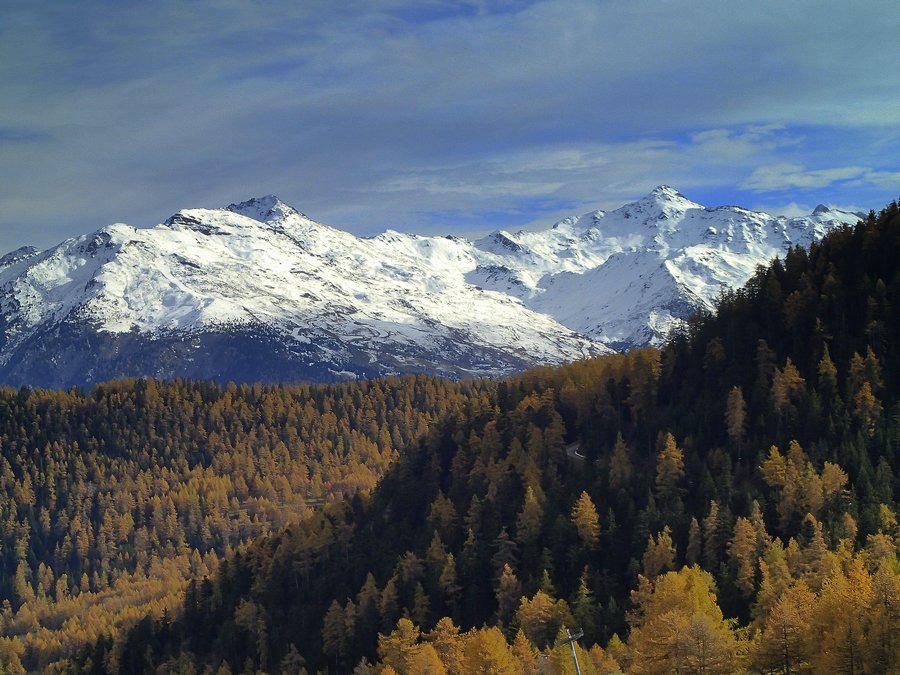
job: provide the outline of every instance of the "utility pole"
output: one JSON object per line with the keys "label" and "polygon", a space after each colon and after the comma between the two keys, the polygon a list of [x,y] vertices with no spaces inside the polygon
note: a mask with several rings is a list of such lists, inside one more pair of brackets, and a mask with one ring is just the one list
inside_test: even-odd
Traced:
{"label": "utility pole", "polygon": [[568,643],[571,650],[576,675],[582,675],[580,669],[577,658],[575,647],[576,640],[583,637],[584,633],[582,629],[576,629],[574,634],[567,627],[566,632],[566,638],[563,638],[557,641],[556,646],[567,643]]}

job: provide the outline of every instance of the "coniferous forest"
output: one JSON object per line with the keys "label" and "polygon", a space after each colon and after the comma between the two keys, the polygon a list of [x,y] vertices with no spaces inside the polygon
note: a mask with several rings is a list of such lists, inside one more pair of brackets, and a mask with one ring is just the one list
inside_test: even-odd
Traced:
{"label": "coniferous forest", "polygon": [[745,288],[724,294],[714,315],[695,318],[661,350],[643,349],[494,381],[455,383],[420,376],[320,387],[269,387],[141,380],[101,385],[89,392],[0,391],[0,589],[4,595],[0,660],[7,672],[107,673],[574,673],[568,646],[555,644],[567,628],[584,630],[576,650],[583,673],[892,673],[900,670],[900,579],[897,483],[900,457],[900,210],[896,202],[857,225],[833,232],[809,250],[797,249],[756,274]]}
{"label": "coniferous forest", "polygon": [[149,613],[155,617],[177,609],[188,578],[213,574],[221,557],[259,536],[318,511],[325,502],[372,488],[403,447],[423,434],[431,421],[463,403],[481,384],[461,385],[435,378],[406,377],[336,386],[305,387],[219,386],[207,383],[140,380],[99,385],[90,392],[0,389],[0,598],[0,664],[20,663],[39,672],[103,636],[110,636]]}

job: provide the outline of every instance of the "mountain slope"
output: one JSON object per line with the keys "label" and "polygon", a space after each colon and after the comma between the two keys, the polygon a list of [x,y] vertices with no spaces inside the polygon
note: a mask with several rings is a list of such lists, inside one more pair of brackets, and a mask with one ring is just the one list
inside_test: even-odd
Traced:
{"label": "mountain slope", "polygon": [[720,292],[742,286],[758,267],[787,252],[791,246],[806,247],[837,226],[856,223],[861,215],[820,206],[809,216],[790,219],[730,206],[706,208],[689,200],[669,186],[660,186],[642,199],[609,212],[598,211],[562,221],[546,232],[512,234],[500,231],[476,243],[479,247],[500,257],[510,272],[501,283],[499,274],[482,274],[494,287],[521,297],[528,307],[547,314],[573,330],[618,349],[661,343],[672,329],[698,310],[711,311]]}
{"label": "mountain slope", "polygon": [[441,274],[469,253],[462,242],[404,237],[396,244],[390,234],[367,241],[314,222],[271,197],[216,210],[184,210],[156,228],[143,230],[117,224],[11,264],[0,273],[3,292],[2,380],[62,385],[142,372],[163,377],[182,375],[246,380],[301,379],[331,380],[389,372],[426,370],[453,376],[499,374],[542,362],[557,362],[607,351],[507,296],[479,289],[465,282],[460,274]]}
{"label": "mountain slope", "polygon": [[115,224],[41,252],[23,247],[0,260],[0,382],[63,386],[131,375],[249,380],[334,380],[399,372],[428,372],[452,376],[501,375],[539,364],[554,364],[646,344],[659,344],[673,327],[699,309],[709,310],[720,290],[744,283],[756,267],[793,246],[819,239],[830,228],[857,220],[857,215],[821,208],[807,218],[788,220],[732,207],[706,209],[662,186],[643,199],[608,213],[598,212],[560,222],[547,232],[496,232],[476,242],[453,237],[422,237],[392,232],[366,239],[317,223],[271,196],[216,209],[186,209],[150,230]]}

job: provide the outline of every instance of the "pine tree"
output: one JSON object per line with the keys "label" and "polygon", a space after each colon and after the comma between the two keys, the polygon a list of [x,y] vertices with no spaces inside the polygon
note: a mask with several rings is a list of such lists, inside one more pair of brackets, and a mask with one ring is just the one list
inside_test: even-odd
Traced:
{"label": "pine tree", "polygon": [[606,651],[599,646],[595,644],[588,650],[588,656],[593,667],[597,675],[610,675],[622,672],[622,668],[618,662]]}
{"label": "pine tree", "polygon": [[628,642],[630,673],[699,672],[742,673],[742,665],[738,655],[742,649],[729,622],[725,621],[716,601],[712,576],[698,568],[683,567],[679,572],[669,572],[658,577],[656,582],[632,593],[632,600],[637,606],[638,619],[632,629]]}
{"label": "pine tree", "polygon": [[415,649],[412,654],[407,660],[406,664],[407,672],[411,675],[447,675],[447,670],[433,646],[429,644],[419,644]]}
{"label": "pine tree", "polygon": [[439,579],[439,585],[443,598],[453,611],[455,610],[458,602],[461,589],[457,581],[457,575],[455,561],[453,554],[449,553],[447,557]]}
{"label": "pine tree", "polygon": [[497,675],[521,675],[521,666],[513,654],[503,635],[495,626],[475,631],[472,635],[467,638],[464,650],[465,656],[463,673],[489,673]]}
{"label": "pine tree", "polygon": [[879,565],[872,577],[873,598],[872,603],[871,630],[869,634],[869,643],[871,651],[870,662],[874,672],[888,672],[900,662],[900,577],[892,567],[891,561],[884,560]]}
{"label": "pine tree", "polygon": [[419,629],[408,618],[400,618],[397,623],[396,628],[387,635],[378,635],[378,655],[384,665],[389,666],[395,670],[399,675],[412,674],[409,668],[409,662],[414,657],[420,633]]}
{"label": "pine tree", "polygon": [[703,555],[704,569],[711,570],[717,569],[719,560],[719,540],[718,536],[719,526],[719,505],[715,500],[711,500],[708,514],[703,522]]}
{"label": "pine tree", "polygon": [[725,417],[727,433],[732,443],[738,450],[738,463],[741,459],[741,450],[743,438],[746,431],[746,423],[747,409],[741,388],[735,385],[730,391],[726,400]]}
{"label": "pine tree", "polygon": [[526,490],[523,506],[516,520],[516,540],[522,545],[528,545],[535,541],[541,532],[542,509],[537,499],[533,488],[529,485]]}
{"label": "pine tree", "polygon": [[518,579],[508,564],[506,564],[502,571],[495,590],[495,595],[497,602],[498,608],[497,612],[498,620],[503,626],[508,626],[512,617],[518,606],[519,599],[521,596],[521,585]]}
{"label": "pine tree", "polygon": [[281,661],[279,667],[279,675],[307,675],[307,671],[305,668],[305,660],[301,655],[294,644],[291,643],[287,652]]}
{"label": "pine tree", "polygon": [[495,551],[491,558],[491,564],[494,571],[494,578],[498,578],[505,566],[509,566],[513,569],[518,568],[518,545],[509,537],[505,525],[493,543],[493,547]]}
{"label": "pine tree", "polygon": [[527,638],[521,629],[517,631],[511,647],[513,653],[520,665],[522,675],[539,675],[538,656],[537,651]]}
{"label": "pine tree", "polygon": [[598,608],[592,591],[589,584],[589,570],[586,565],[579,579],[579,584],[571,603],[571,609],[575,622],[584,632],[586,643],[596,642],[597,637],[596,633],[597,627],[596,617]]}
{"label": "pine tree", "polygon": [[755,590],[755,577],[757,565],[757,534],[749,519],[740,516],[735,523],[733,536],[728,546],[729,555],[735,570],[735,582],[738,588],[744,596],[749,598]]}
{"label": "pine tree", "polygon": [[827,402],[831,402],[838,393],[837,369],[830,356],[829,350],[827,345],[825,345],[823,355],[818,364],[817,369],[819,389],[823,398]]}
{"label": "pine tree", "polygon": [[574,621],[567,603],[563,600],[555,600],[543,591],[539,591],[530,599],[522,597],[516,614],[517,622],[529,639],[539,648],[546,647],[553,639],[562,625],[574,625]]}
{"label": "pine tree", "polygon": [[645,576],[651,580],[663,572],[674,569],[675,565],[676,553],[669,526],[666,525],[656,538],[649,537],[647,547],[643,556],[642,565]]}
{"label": "pine tree", "polygon": [[657,456],[656,475],[655,484],[660,502],[670,505],[681,497],[679,485],[685,474],[683,452],[676,444],[674,436],[670,433],[666,433],[663,439],[662,448]]}
{"label": "pine tree", "polygon": [[436,624],[433,630],[424,636],[427,642],[435,648],[442,662],[451,674],[463,673],[463,639],[458,628],[449,617],[442,617]]}
{"label": "pine tree", "polygon": [[768,548],[772,541],[771,537],[767,531],[761,507],[758,500],[754,499],[751,505],[751,513],[749,519],[752,525],[756,535],[757,551],[764,551]]}
{"label": "pine tree", "polygon": [[692,517],[690,522],[687,546],[685,552],[685,563],[690,566],[699,564],[702,552],[702,537],[700,527],[696,517]]}
{"label": "pine tree", "polygon": [[387,583],[381,594],[379,609],[382,627],[392,625],[396,622],[400,612],[399,601],[399,593],[397,589],[396,577],[392,576]]}
{"label": "pine tree", "polygon": [[444,566],[448,552],[437,530],[435,530],[430,545],[426,552],[425,557],[426,566],[428,569],[429,575],[432,579],[439,576]]}
{"label": "pine tree", "polygon": [[417,582],[414,589],[413,606],[410,612],[410,617],[414,623],[421,626],[429,623],[431,603],[421,583]]}
{"label": "pine tree", "polygon": [[872,610],[874,591],[871,578],[859,557],[853,557],[845,572],[837,568],[822,585],[822,592],[813,612],[812,620],[816,628],[818,647],[812,658],[813,669],[817,672],[835,672],[860,673],[868,671],[873,643],[869,636],[874,616]]}
{"label": "pine tree", "polygon": [[810,659],[815,650],[814,638],[809,619],[810,609],[815,606],[816,597],[801,580],[782,593],[768,615],[760,633],[755,639],[753,647],[753,661],[756,666],[765,672],[795,673],[808,672]]}
{"label": "pine tree", "polygon": [[575,526],[579,536],[585,546],[591,549],[596,549],[599,545],[600,528],[599,523],[599,517],[595,506],[587,492],[582,491],[571,512],[571,520]]}
{"label": "pine tree", "polygon": [[781,418],[796,413],[795,403],[805,390],[805,382],[792,360],[788,356],[784,368],[780,370],[776,369],[774,374],[772,386],[772,400],[775,411]]}
{"label": "pine tree", "polygon": [[870,438],[874,435],[877,423],[882,413],[883,409],[881,402],[875,396],[872,390],[872,386],[868,381],[864,381],[853,398],[854,412],[862,430]]}
{"label": "pine tree", "polygon": [[815,591],[819,590],[824,579],[828,558],[830,554],[824,536],[822,524],[811,514],[807,514],[803,524],[809,540],[802,551],[802,560],[801,567],[803,575],[811,589]]}
{"label": "pine tree", "polygon": [[750,626],[755,630],[760,629],[767,619],[779,600],[794,581],[788,566],[786,552],[780,540],[776,538],[766,550],[763,557],[759,560],[760,576],[761,580],[755,602],[753,606],[753,622]]}
{"label": "pine tree", "polygon": [[611,489],[616,491],[626,488],[630,481],[633,473],[633,466],[630,459],[630,451],[623,438],[620,431],[616,438],[612,454],[610,459],[609,476],[609,484]]}

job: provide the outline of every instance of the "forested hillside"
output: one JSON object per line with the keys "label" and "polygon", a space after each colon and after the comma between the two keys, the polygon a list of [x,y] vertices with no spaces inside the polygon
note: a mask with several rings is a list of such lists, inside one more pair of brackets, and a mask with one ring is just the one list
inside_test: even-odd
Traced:
{"label": "forested hillside", "polygon": [[900,409],[900,218],[896,202],[864,223],[834,233],[808,251],[796,250],[756,275],[746,289],[723,296],[717,315],[699,319],[662,351],[649,349],[534,372],[498,383],[430,425],[427,433],[388,473],[371,495],[332,503],[313,516],[224,559],[216,574],[191,580],[181,615],[143,621],[121,646],[100,642],[82,656],[77,672],[152,672],[158,666],[180,672],[401,672],[569,672],[564,649],[550,649],[562,626],[583,628],[582,672],[882,672],[895,672],[900,659],[900,578],[896,509]]}
{"label": "forested hillside", "polygon": [[485,382],[463,385],[428,377],[407,377],[322,387],[226,386],[180,381],[165,384],[146,379],[100,385],[88,393],[0,389],[0,632],[0,666],[15,672],[20,662],[30,669],[43,670],[51,663],[150,614],[158,616],[181,605],[186,579],[214,573],[220,557],[258,536],[304,518],[328,501],[371,489],[406,444],[424,434],[432,420],[456,411],[494,385]]}

